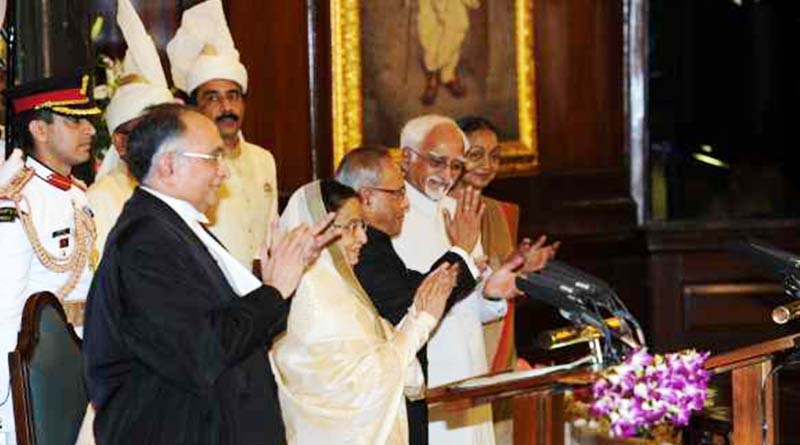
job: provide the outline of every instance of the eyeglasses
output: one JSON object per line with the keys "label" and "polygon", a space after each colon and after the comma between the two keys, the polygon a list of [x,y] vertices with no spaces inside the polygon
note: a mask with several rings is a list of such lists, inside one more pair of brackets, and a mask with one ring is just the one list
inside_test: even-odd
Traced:
{"label": "eyeglasses", "polygon": [[389,194],[391,198],[399,201],[403,199],[406,195],[406,189],[405,185],[404,185],[397,189],[390,189],[386,188],[365,186],[364,188],[374,190],[385,193]]}
{"label": "eyeglasses", "polygon": [[432,154],[424,154],[410,147],[404,147],[411,151],[426,161],[426,162],[433,170],[441,170],[448,167],[452,172],[459,174],[465,170],[465,164],[463,160],[455,158],[451,158],[444,156],[439,156]]}
{"label": "eyeglasses", "polygon": [[[473,145],[467,152],[465,155],[466,162],[473,164],[481,162],[485,158],[488,150],[484,147],[476,145]],[[502,158],[501,153],[500,147],[495,147],[489,151],[489,162],[499,164]]]}
{"label": "eyeglasses", "polygon": [[224,161],[224,157],[222,152],[215,152],[214,154],[210,154],[190,152],[179,152],[180,155],[186,157],[206,160],[208,161],[212,161],[218,164]]}
{"label": "eyeglasses", "polygon": [[367,224],[362,220],[353,220],[346,224],[337,224],[335,223],[331,224],[332,227],[348,232],[351,234],[355,234],[359,229],[366,230]]}

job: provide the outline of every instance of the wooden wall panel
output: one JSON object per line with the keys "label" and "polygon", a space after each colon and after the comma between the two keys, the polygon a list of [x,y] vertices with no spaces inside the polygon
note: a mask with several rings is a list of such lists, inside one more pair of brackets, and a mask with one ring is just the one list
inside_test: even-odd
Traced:
{"label": "wooden wall panel", "polygon": [[798,251],[798,225],[792,221],[778,222],[763,221],[735,224],[731,223],[717,224],[701,223],[648,227],[647,239],[649,256],[649,281],[650,335],[655,349],[665,351],[688,347],[709,348],[716,352],[723,351],[761,340],[778,337],[799,330],[796,322],[781,326],[775,325],[769,316],[773,307],[792,300],[783,293],[778,280],[769,274],[759,271],[747,258],[731,254],[726,248],[730,241],[759,238],[788,250]]}
{"label": "wooden wall panel", "polygon": [[274,155],[277,163],[279,188],[283,196],[288,196],[294,190],[312,179],[310,124],[310,113],[307,11],[305,1],[291,1],[235,0],[227,3],[229,23],[243,62],[248,68],[250,86],[247,101],[247,114],[244,125],[244,134],[249,140],[270,149]]}
{"label": "wooden wall panel", "polygon": [[588,170],[619,167],[624,166],[623,137],[623,91],[622,62],[623,58],[622,1],[570,0],[535,0],[534,11],[536,34],[536,61],[540,163],[544,171]]}

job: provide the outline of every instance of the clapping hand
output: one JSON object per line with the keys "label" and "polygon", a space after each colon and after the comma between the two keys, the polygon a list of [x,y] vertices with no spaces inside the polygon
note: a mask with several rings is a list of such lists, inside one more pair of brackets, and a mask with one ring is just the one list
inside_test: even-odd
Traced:
{"label": "clapping hand", "polygon": [[331,213],[311,228],[305,223],[283,234],[275,221],[272,226],[272,242],[268,245],[263,246],[260,253],[262,282],[266,285],[276,288],[285,299],[291,296],[297,287],[306,268],[312,265],[320,255],[321,251],[331,243],[338,235],[332,232],[326,233],[327,228],[335,217],[335,213]]}
{"label": "clapping hand", "polygon": [[530,239],[526,238],[519,245],[517,251],[524,259],[524,263],[521,268],[520,272],[525,273],[535,272],[541,270],[546,266],[548,262],[554,258],[560,245],[558,241],[545,246],[547,239],[546,235],[541,235],[534,244]]}
{"label": "clapping hand", "polygon": [[515,252],[495,271],[487,278],[483,294],[490,297],[508,299],[517,297],[523,294],[516,286],[516,278],[518,274],[535,272],[544,268],[549,260],[553,259],[561,243],[556,242],[546,246],[547,236],[541,235],[534,244],[527,238],[522,241]]}
{"label": "clapping hand", "polygon": [[485,210],[485,205],[481,199],[481,191],[470,186],[467,186],[455,192],[455,197],[457,201],[457,206],[455,211],[455,215],[451,215],[449,211],[445,209],[444,214],[445,227],[449,238],[452,245],[459,247],[468,253],[471,253],[479,238],[482,218]]}
{"label": "clapping hand", "polygon": [[459,268],[458,264],[452,265],[444,263],[431,273],[425,279],[418,288],[415,294],[414,305],[417,311],[423,311],[428,313],[437,320],[441,318],[448,298],[455,286]]}

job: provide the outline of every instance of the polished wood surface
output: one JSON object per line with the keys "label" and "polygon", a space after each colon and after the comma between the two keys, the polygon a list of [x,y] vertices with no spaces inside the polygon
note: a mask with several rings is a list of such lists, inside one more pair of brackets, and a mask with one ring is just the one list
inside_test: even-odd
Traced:
{"label": "polished wood surface", "polygon": [[[39,341],[40,323],[41,312],[47,307],[52,307],[64,322],[66,330],[65,334],[81,349],[83,341],[76,335],[73,325],[68,322],[67,315],[57,297],[50,292],[39,292],[30,296],[24,306],[16,348],[7,354],[16,433],[16,440],[19,445],[37,445],[36,426],[33,415],[34,411],[33,404],[38,402],[33,398],[30,386],[30,377],[31,373],[30,364],[33,359]],[[61,405],[61,408],[75,408]],[[82,405],[89,403],[87,398]],[[74,431],[78,430],[77,424]]]}
{"label": "polished wood surface", "polygon": [[[777,386],[772,372],[774,359],[795,350],[800,340],[800,333],[786,336],[747,346],[725,353],[709,357],[704,366],[714,374],[731,373],[732,390],[733,436],[733,443],[756,444],[765,443],[771,445],[778,442],[780,413],[776,396]],[[762,430],[762,424],[767,426],[766,432]]]}
{"label": "polished wood surface", "polygon": [[563,394],[553,394],[547,397],[532,395],[521,395],[513,399],[513,444],[518,445],[561,445],[565,443],[564,414],[564,399]]}
{"label": "polished wood surface", "polygon": [[582,368],[578,370],[557,372],[541,376],[537,376],[467,388],[457,388],[458,382],[429,389],[425,398],[429,405],[444,404],[459,408],[477,405],[490,402],[498,399],[512,397],[519,394],[529,394],[534,393],[547,394],[560,391],[566,388],[574,386],[582,386],[590,384],[597,378],[594,371],[588,368]]}
{"label": "polished wood surface", "polygon": [[454,388],[455,384],[429,389],[426,399],[429,405],[443,405],[445,409],[458,410],[501,399],[512,398],[513,438],[515,445],[563,445],[565,441],[564,432],[564,391],[569,388],[582,387],[590,384],[597,378],[597,374],[588,367],[575,370],[559,372],[470,388]]}

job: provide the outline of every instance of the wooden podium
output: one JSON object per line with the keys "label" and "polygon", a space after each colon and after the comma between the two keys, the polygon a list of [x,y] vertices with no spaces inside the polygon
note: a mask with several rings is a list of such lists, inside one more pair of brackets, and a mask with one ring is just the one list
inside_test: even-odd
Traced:
{"label": "wooden podium", "polygon": [[589,385],[596,379],[595,373],[588,367],[571,371],[565,371],[482,385],[464,387],[462,382],[430,389],[427,396],[428,406],[441,406],[445,409],[462,409],[501,399],[513,398],[514,445],[562,445],[564,441],[563,393],[567,389]]}
{"label": "wooden podium", "polygon": [[[773,359],[794,349],[800,340],[800,333],[745,347],[709,358],[704,366],[713,374],[731,373],[732,389],[732,402],[733,444],[765,444],[773,445],[777,443],[778,414],[774,396],[775,390],[774,380],[770,374],[773,367]],[[766,443],[762,437],[762,425],[766,425]]]}
{"label": "wooden podium", "polygon": [[[475,384],[465,388],[462,382],[430,389],[427,398],[429,406],[442,406],[446,409],[461,409],[506,398],[513,398],[514,445],[563,445],[565,441],[564,435],[563,394],[565,390],[591,384],[597,376],[589,367],[578,370],[554,373],[485,384]],[[767,445],[777,444],[777,410],[775,403],[773,379],[770,374],[774,359],[793,350],[800,341],[800,333],[711,356],[704,366],[713,374],[731,373],[732,388],[733,444],[762,445],[762,425],[767,424]]]}

